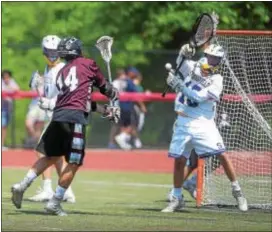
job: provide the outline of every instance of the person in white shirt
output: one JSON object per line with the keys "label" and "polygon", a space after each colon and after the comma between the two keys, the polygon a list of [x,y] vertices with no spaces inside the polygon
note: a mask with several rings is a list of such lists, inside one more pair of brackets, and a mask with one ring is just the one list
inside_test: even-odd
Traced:
{"label": "person in white shirt", "polygon": [[[57,48],[59,43],[61,39],[55,35],[48,35],[43,38],[42,43],[43,54],[47,63],[42,77],[37,71],[33,73],[30,84],[30,87],[37,90],[40,95],[44,96],[42,102],[40,101],[38,102],[38,106],[45,111],[48,122],[52,116],[52,111],[55,105],[57,98],[59,92],[56,85],[56,80],[58,72],[65,66],[65,62],[61,62],[57,52]],[[46,170],[45,170],[42,176],[43,180],[43,185],[41,190],[34,196],[28,200],[35,201],[46,201],[51,199],[54,193],[52,186],[52,168],[50,167]],[[75,196],[70,186],[65,193],[64,200],[71,203],[75,203]],[[64,167],[61,162],[57,166],[56,164],[57,173],[59,174]],[[43,155],[38,153],[38,159]],[[46,128],[45,126],[44,132]],[[51,110],[44,110],[49,109]]]}
{"label": "person in white shirt", "polygon": [[[2,150],[7,150],[7,147],[4,146],[7,132],[7,128],[12,116],[13,106],[13,102],[12,98],[8,97],[3,97],[5,98],[2,98],[1,115],[2,137]],[[4,70],[1,72],[2,86],[2,91],[9,93],[15,92],[19,90],[20,89],[18,85],[14,79],[12,77],[12,72],[8,70]]]}
{"label": "person in white shirt", "polygon": [[173,127],[173,133],[168,156],[174,158],[174,182],[173,197],[168,206],[161,212],[172,212],[180,210],[184,207],[184,202],[182,196],[182,186],[187,175],[185,172],[185,165],[190,156],[192,149],[194,149],[197,155],[201,158],[217,155],[220,162],[224,169],[227,176],[231,183],[232,193],[237,202],[238,206],[241,211],[248,211],[247,201],[242,193],[241,188],[236,178],[235,172],[231,162],[224,153],[225,147],[221,136],[216,126],[214,119],[216,111],[216,105],[220,99],[220,95],[223,89],[223,77],[219,74],[218,69],[224,57],[224,51],[222,47],[216,44],[212,44],[205,48],[204,53],[206,55],[197,62],[190,59],[196,51],[187,44],[181,48],[177,61],[177,65],[178,69],[176,75],[170,70],[166,82],[177,94],[175,101],[175,110],[177,117]]}

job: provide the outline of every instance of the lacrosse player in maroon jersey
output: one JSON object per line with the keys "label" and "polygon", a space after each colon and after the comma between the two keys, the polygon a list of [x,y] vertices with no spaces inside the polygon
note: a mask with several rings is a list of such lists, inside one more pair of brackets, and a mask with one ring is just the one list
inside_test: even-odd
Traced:
{"label": "lacrosse player in maroon jersey", "polygon": [[[45,155],[34,164],[28,172],[22,181],[12,186],[12,201],[16,208],[21,208],[22,201],[24,192],[39,175],[50,166],[56,163],[63,156],[65,157],[66,167],[62,172],[59,178],[58,185],[53,197],[49,200],[44,209],[49,213],[61,216],[67,215],[63,210],[60,204],[63,198],[65,192],[70,185],[78,169],[83,163],[85,152],[85,128],[88,121],[88,115],[90,111],[99,111],[105,117],[117,123],[120,117],[120,110],[118,102],[118,92],[111,84],[107,82],[94,60],[82,57],[82,44],[80,40],[74,37],[68,37],[62,39],[58,46],[58,55],[66,61],[66,65],[58,72],[56,83],[59,92],[56,104],[53,110],[53,114],[52,119],[37,145],[37,151]],[[91,101],[91,94],[93,87],[97,87],[103,95],[107,96],[111,102],[111,106],[106,105],[102,107]],[[42,107],[46,108],[45,103]],[[43,102],[43,98],[39,101]]]}

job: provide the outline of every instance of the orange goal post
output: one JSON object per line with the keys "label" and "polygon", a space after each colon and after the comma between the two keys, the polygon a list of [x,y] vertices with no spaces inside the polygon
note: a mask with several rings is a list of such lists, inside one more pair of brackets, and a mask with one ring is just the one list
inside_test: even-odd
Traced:
{"label": "orange goal post", "polygon": [[[225,120],[227,126],[222,128],[218,125],[227,150],[226,153],[233,163],[237,176],[239,182],[251,208],[272,209],[272,203],[271,192],[272,186],[271,182],[272,168],[272,99],[267,97],[267,101],[255,102],[251,96],[272,96],[272,31],[223,30],[218,30],[215,42],[219,43],[226,50],[226,57],[220,71],[224,78],[224,83],[223,96],[238,96],[240,100],[235,102],[235,101],[222,100],[217,107],[217,122]],[[197,206],[231,206],[236,204],[235,200],[232,196],[230,183],[225,174],[216,156],[204,159],[199,159],[198,163],[197,194]]]}

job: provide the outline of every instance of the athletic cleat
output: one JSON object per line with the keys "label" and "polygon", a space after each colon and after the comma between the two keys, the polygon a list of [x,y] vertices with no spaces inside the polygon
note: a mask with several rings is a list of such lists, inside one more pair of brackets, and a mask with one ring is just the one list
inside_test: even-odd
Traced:
{"label": "athletic cleat", "polygon": [[74,194],[71,188],[69,187],[66,191],[64,195],[63,200],[65,202],[71,203],[75,203],[76,201],[76,199]]}
{"label": "athletic cleat", "polygon": [[58,199],[53,196],[48,202],[45,207],[46,212],[53,215],[62,216],[67,216],[66,212],[63,210],[60,204],[61,200]]}
{"label": "athletic cleat", "polygon": [[21,207],[23,197],[24,191],[25,193],[25,188],[22,187],[21,184],[17,183],[18,184],[14,184],[11,188],[12,195],[11,199],[13,204],[14,204],[17,209],[20,209]]}
{"label": "athletic cleat", "polygon": [[118,145],[119,145],[121,149],[126,150],[131,150],[132,148],[132,146],[126,142],[123,138],[124,137],[120,135],[116,135],[118,136],[115,136],[115,140]]}
{"label": "athletic cleat", "polygon": [[178,198],[174,196],[172,196],[172,201],[170,201],[169,205],[164,209],[160,212],[164,212],[166,213],[178,211],[182,209],[183,207],[184,209],[185,203],[183,199],[184,198]]}
{"label": "athletic cleat", "polygon": [[54,193],[53,191],[49,191],[41,190],[41,189],[37,191],[37,194],[32,197],[29,198],[30,201],[39,202],[44,202],[48,201],[53,197]]}
{"label": "athletic cleat", "polygon": [[239,210],[243,211],[245,211],[243,212],[248,211],[248,206],[246,198],[244,197],[241,191],[242,190],[235,191],[237,190],[232,190],[232,194],[236,200],[238,205]]}

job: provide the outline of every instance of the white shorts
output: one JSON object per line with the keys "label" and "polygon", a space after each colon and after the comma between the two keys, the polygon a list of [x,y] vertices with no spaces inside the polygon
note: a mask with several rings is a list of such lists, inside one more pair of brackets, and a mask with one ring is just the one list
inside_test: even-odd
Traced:
{"label": "white shorts", "polygon": [[46,121],[47,115],[46,117],[46,112],[44,110],[40,109],[38,105],[35,105],[30,107],[28,112],[26,118],[28,121],[32,121],[34,123],[38,122],[42,122]]}
{"label": "white shorts", "polygon": [[182,156],[189,158],[192,150],[194,148],[196,152],[199,157],[204,157],[221,154],[225,151],[225,147],[221,136],[218,130],[214,121],[212,120],[199,120],[193,119],[186,117],[178,116],[174,124],[173,129],[173,133],[168,155],[174,158],[178,158]]}

